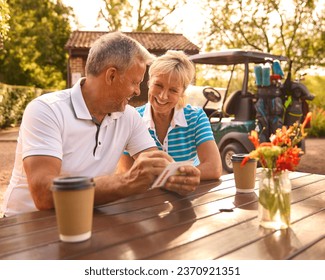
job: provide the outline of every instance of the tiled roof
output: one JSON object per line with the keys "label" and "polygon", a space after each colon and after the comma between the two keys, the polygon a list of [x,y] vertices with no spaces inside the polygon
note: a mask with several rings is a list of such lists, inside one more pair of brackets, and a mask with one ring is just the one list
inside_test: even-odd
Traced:
{"label": "tiled roof", "polygon": [[[131,37],[139,42],[146,48],[151,52],[160,52],[165,51],[171,49],[178,50],[182,50],[189,54],[195,54],[199,52],[199,47],[194,44],[181,34],[171,33],[164,33],[142,32],[122,32]],[[66,49],[73,50],[89,50],[93,42],[99,37],[107,33],[102,31],[73,31],[68,41],[65,46]]]}

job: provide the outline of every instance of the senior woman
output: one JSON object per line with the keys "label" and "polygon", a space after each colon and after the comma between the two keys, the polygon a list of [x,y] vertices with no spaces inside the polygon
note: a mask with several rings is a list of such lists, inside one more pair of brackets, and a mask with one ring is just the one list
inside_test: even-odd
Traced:
{"label": "senior woman", "polygon": [[[193,160],[195,166],[201,171],[200,180],[217,179],[222,175],[222,167],[219,150],[215,142],[209,121],[203,109],[186,104],[185,90],[194,77],[195,71],[195,67],[185,54],[181,51],[174,51],[170,50],[163,55],[156,58],[149,68],[148,95],[149,102],[141,107],[136,108],[144,120],[152,137],[155,141],[158,148],[168,153],[176,161],[182,161]],[[124,171],[128,169],[132,166],[133,159],[127,155],[123,155],[119,164],[119,169]]]}

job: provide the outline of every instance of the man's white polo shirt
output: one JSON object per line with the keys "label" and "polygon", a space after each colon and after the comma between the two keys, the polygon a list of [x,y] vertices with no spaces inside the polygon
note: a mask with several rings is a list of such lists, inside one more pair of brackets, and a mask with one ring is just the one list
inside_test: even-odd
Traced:
{"label": "man's white polo shirt", "polygon": [[25,110],[19,134],[14,168],[12,177],[4,198],[3,211],[6,216],[24,212],[37,210],[29,192],[25,173],[22,162],[25,157],[36,155],[46,155],[56,157],[62,160],[61,175],[79,176],[87,176],[94,177],[113,173],[120,157],[125,149],[132,155],[145,149],[156,146],[142,119],[133,107],[127,105],[124,112],[116,112],[106,116],[99,127],[94,123],[83,98],[79,80],[73,88],[40,96],[31,102]]}

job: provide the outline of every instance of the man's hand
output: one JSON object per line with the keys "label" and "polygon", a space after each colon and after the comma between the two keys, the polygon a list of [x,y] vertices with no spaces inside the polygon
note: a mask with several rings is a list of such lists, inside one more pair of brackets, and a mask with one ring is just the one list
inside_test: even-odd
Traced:
{"label": "man's hand", "polygon": [[146,192],[151,186],[156,178],[173,159],[166,153],[162,151],[158,151],[157,149],[151,149],[140,153],[135,156],[135,160],[131,168],[125,172],[112,175],[97,177],[95,179],[95,205],[100,205],[135,194]]}
{"label": "man's hand", "polygon": [[173,158],[166,153],[162,151],[155,150],[151,151],[143,152],[137,157],[129,171],[125,173],[126,178],[129,182],[129,186],[136,192],[142,192],[148,189],[169,163],[173,162]]}

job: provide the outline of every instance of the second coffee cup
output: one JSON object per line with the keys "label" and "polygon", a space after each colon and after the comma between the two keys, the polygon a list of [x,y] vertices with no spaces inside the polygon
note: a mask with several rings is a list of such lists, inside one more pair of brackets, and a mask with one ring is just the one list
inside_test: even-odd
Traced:
{"label": "second coffee cup", "polygon": [[234,176],[235,180],[236,187],[236,191],[240,193],[246,193],[253,192],[254,190],[256,177],[256,173],[257,161],[254,159],[249,159],[244,166],[241,166],[242,160],[249,154],[234,154],[231,159],[232,160]]}

